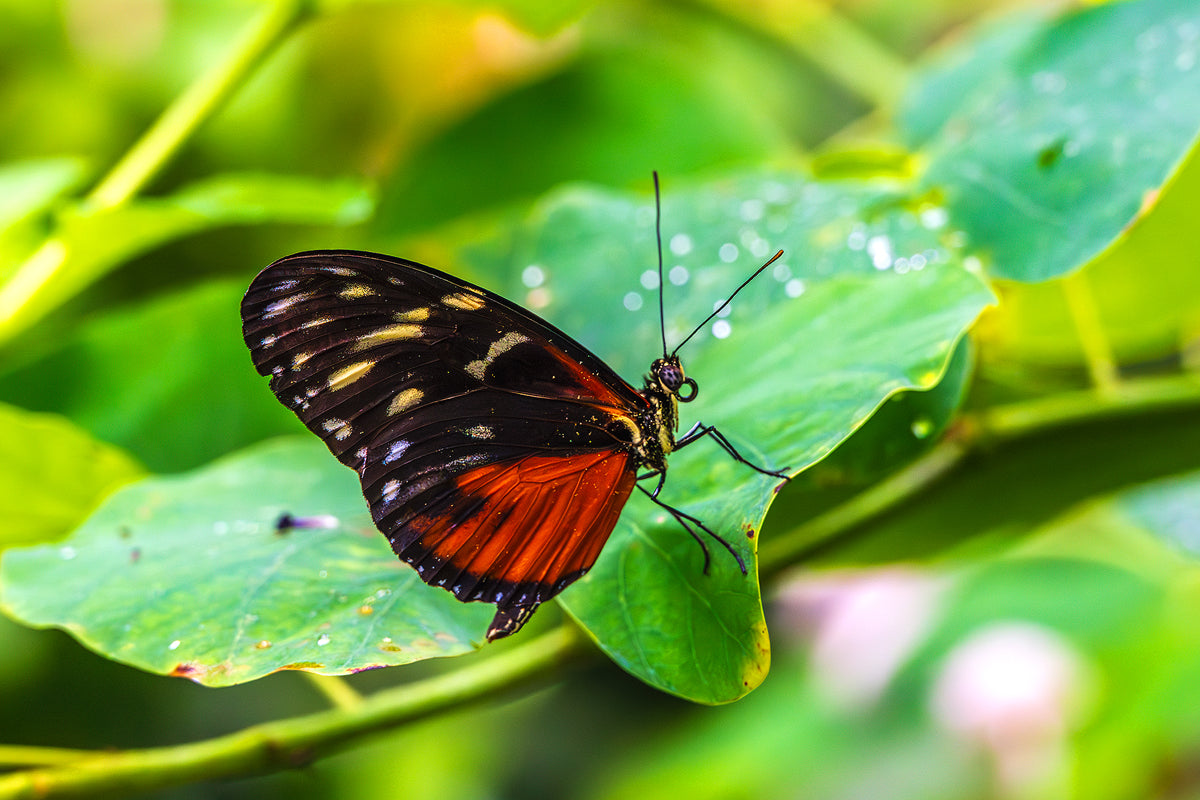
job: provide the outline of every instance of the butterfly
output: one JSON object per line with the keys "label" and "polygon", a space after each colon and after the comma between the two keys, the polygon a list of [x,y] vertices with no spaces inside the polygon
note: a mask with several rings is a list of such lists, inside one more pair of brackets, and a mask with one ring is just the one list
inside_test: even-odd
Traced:
{"label": "butterfly", "polygon": [[[724,546],[747,573],[740,555],[704,523],[660,499],[670,452],[710,437],[736,460],[764,474],[787,479],[785,470],[768,470],[748,462],[716,428],[699,423],[677,438],[679,405],[696,399],[698,383],[686,376],[677,351],[755,277],[782,255],[782,250],[761,267],[670,353],[663,330],[663,356],[654,360],[639,392],[588,349],[537,315],[485,289],[421,264],[387,255],[355,251],[309,251],[281,258],[255,276],[241,304],[244,338],[259,374],[270,377],[270,388],[339,459],[358,474],[373,520],[395,551],[426,583],[448,589],[460,600],[493,603],[498,610],[486,633],[488,642],[516,633],[540,605],[584,575],[597,559],[635,487],[670,514],[701,544],[707,574],[710,557],[699,530]],[[656,223],[662,286],[661,222]],[[656,478],[653,490],[641,483]]]}

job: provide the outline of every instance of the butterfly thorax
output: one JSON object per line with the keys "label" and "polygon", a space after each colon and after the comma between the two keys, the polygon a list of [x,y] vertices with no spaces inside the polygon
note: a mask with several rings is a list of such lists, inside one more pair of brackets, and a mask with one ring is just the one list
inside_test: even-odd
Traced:
{"label": "butterfly thorax", "polygon": [[[696,395],[696,385],[694,381],[686,377],[677,356],[672,355],[654,360],[641,393],[649,405],[639,416],[637,423],[639,434],[631,446],[640,466],[655,472],[666,471],[666,456],[675,448],[675,434],[678,428],[678,403],[690,401]],[[683,393],[684,387],[690,387],[690,392]]]}

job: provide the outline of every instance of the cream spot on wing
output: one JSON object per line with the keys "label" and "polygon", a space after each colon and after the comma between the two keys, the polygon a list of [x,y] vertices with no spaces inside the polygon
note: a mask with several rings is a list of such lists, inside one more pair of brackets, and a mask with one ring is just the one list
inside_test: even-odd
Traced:
{"label": "cream spot on wing", "polygon": [[262,314],[263,318],[269,318],[278,315],[292,306],[298,303],[309,299],[313,296],[313,292],[300,292],[272,303],[266,306]]}
{"label": "cream spot on wing", "polygon": [[311,329],[332,321],[332,318],[328,316],[321,316],[307,321],[301,325],[301,329]]}
{"label": "cream spot on wing", "polygon": [[336,418],[331,418],[326,420],[322,423],[322,427],[325,431],[333,436],[337,441],[343,441],[353,433],[353,429],[349,422]]}
{"label": "cream spot on wing", "polygon": [[410,388],[402,391],[394,397],[388,407],[387,414],[394,415],[402,413],[410,409],[420,402],[423,396],[423,392],[415,388]]}
{"label": "cream spot on wing", "polygon": [[392,443],[383,459],[383,464],[391,463],[401,458],[410,445],[406,440],[397,440]]}
{"label": "cream spot on wing", "polygon": [[464,291],[444,296],[441,302],[445,305],[452,308],[463,310],[477,310],[483,307],[485,303],[482,297],[469,292]]}
{"label": "cream spot on wing", "polygon": [[347,284],[338,294],[344,299],[349,300],[359,299],[371,296],[375,294],[373,290],[365,284],[357,283]]}
{"label": "cream spot on wing", "polygon": [[491,426],[480,424],[464,429],[464,433],[473,438],[478,439],[489,439],[493,437],[495,432]]}
{"label": "cream spot on wing", "polygon": [[311,358],[313,354],[308,352],[302,352],[293,357],[292,366],[292,371],[297,371],[301,369],[307,360]]}
{"label": "cream spot on wing", "polygon": [[424,330],[421,326],[412,324],[395,324],[361,335],[350,349],[353,353],[391,342],[418,338],[423,334]]}
{"label": "cream spot on wing", "polygon": [[397,322],[421,322],[427,320],[430,316],[430,309],[426,307],[419,307],[407,311],[394,314],[393,317]]}
{"label": "cream spot on wing", "polygon": [[376,361],[362,361],[350,365],[332,374],[329,378],[328,383],[329,389],[334,390],[340,389],[366,375],[375,365]]}
{"label": "cream spot on wing", "polygon": [[487,354],[483,359],[470,362],[466,365],[465,369],[468,374],[481,381],[484,379],[487,368],[501,355],[519,344],[529,341],[528,337],[518,332],[509,332],[491,344]]}
{"label": "cream spot on wing", "polygon": [[336,266],[324,266],[317,269],[335,275],[343,277],[352,277],[357,273],[353,270],[348,268]]}
{"label": "cream spot on wing", "polygon": [[401,483],[397,480],[389,480],[383,485],[381,493],[382,500],[386,503],[390,503],[394,501],[399,493]]}

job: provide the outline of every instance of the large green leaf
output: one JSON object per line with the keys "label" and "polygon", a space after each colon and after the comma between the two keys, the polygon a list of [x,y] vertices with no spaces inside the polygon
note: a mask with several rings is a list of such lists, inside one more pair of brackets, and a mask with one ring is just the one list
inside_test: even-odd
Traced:
{"label": "large green leaf", "polygon": [[[117,491],[74,535],[57,544],[8,550],[0,564],[0,604],[8,614],[30,625],[62,627],[103,655],[154,672],[186,677],[208,685],[228,685],[251,680],[281,669],[304,669],[326,674],[341,674],[471,650],[491,616],[490,607],[459,604],[446,592],[426,587],[412,570],[398,561],[370,521],[353,473],[341,466],[317,440],[278,439],[188,474],[146,479]],[[328,527],[299,528],[280,534],[275,525],[282,514],[329,516]]]}
{"label": "large green leaf", "polygon": [[0,445],[0,549],[59,538],[78,526],[103,498],[116,487],[144,476],[144,470],[124,452],[96,440],[64,418],[49,414],[34,414],[0,403],[0,429],[5,430]]}
{"label": "large green leaf", "polygon": [[[788,253],[765,277],[740,294],[729,315],[701,332],[682,352],[685,366],[702,387],[697,401],[682,408],[684,426],[698,420],[717,425],[747,457],[760,464],[799,470],[821,458],[864,421],[887,396],[906,388],[935,386],[964,330],[992,297],[942,240],[938,212],[890,190],[867,184],[817,184],[793,173],[776,173],[666,189],[663,210],[668,273],[681,282],[667,285],[667,340],[671,348],[762,260],[780,246]],[[561,600],[616,662],[652,685],[701,702],[727,702],[754,688],[766,674],[769,652],[757,581],[742,576],[732,558],[710,540],[713,565],[706,576],[698,546],[672,519],[641,496],[634,497],[595,568]],[[646,272],[654,262],[654,212],[649,198],[580,189],[564,191],[539,205],[527,226],[513,235],[501,259],[516,277],[510,296],[521,298],[631,376],[660,350],[655,289]],[[749,565],[775,483],[728,458],[711,442],[702,442],[674,456],[663,498],[720,531]],[[496,246],[467,250],[468,262],[497,271]]]}
{"label": "large green leaf", "polygon": [[[1200,6],[1191,0],[1132,0],[1070,11],[1015,49],[1008,43],[1000,52],[1016,51],[990,80],[981,80],[957,113],[943,120],[945,104],[930,99],[930,86],[919,83],[910,96],[923,105],[909,107],[901,118],[911,138],[923,139],[925,130],[940,122],[940,132],[926,143],[925,186],[943,196],[953,225],[966,233],[973,247],[988,257],[991,274],[1023,281],[1039,281],[1069,273],[1108,248],[1151,203],[1196,144],[1200,123],[1200,38],[1194,35],[1200,20]],[[981,56],[989,66],[996,63],[990,47]],[[943,73],[936,67],[928,80],[937,82]],[[957,97],[956,83],[941,84]]]}

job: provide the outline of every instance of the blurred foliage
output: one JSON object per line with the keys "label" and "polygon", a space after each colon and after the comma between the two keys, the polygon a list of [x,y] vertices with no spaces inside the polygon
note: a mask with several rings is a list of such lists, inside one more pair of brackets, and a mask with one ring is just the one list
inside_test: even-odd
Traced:
{"label": "blurred foliage", "polygon": [[[633,501],[596,571],[520,636],[480,653],[355,675],[346,682],[367,696],[516,656],[535,631],[580,622],[607,656],[554,675],[554,686],[502,705],[452,711],[295,771],[221,785],[221,797],[363,796],[632,797],[669,790],[697,797],[1046,798],[1195,797],[1200,746],[1197,554],[1200,549],[1200,248],[1192,221],[1199,186],[1200,14],[1192,0],[1105,3],[690,0],[568,3],[350,0],[0,0],[0,504],[1,508],[0,616],[0,766],[50,763],[15,747],[143,748],[201,740],[322,709],[324,698],[292,671],[215,692],[123,665],[225,685],[306,663],[334,673],[469,651],[488,613],[419,584],[367,524],[276,534],[269,521],[295,506],[349,520],[362,508],[352,477],[311,440],[262,441],[302,429],[254,373],[241,340],[237,301],[255,271],[284,253],[316,248],[377,248],[450,270],[534,308],[634,379],[656,351],[649,170],[663,174],[667,257],[689,276],[667,287],[668,337],[677,341],[743,274],[780,246],[789,254],[684,352],[706,391],[692,410],[762,457],[805,471],[779,494],[710,453],[679,453],[665,492],[723,529],[758,531],[737,547],[760,558],[764,589],[700,575],[693,543]],[[213,796],[204,773],[171,780],[161,797]],[[641,682],[705,703],[744,698],[726,709],[691,705]],[[369,647],[392,624],[387,659]],[[160,150],[133,146],[154,129]]]}

